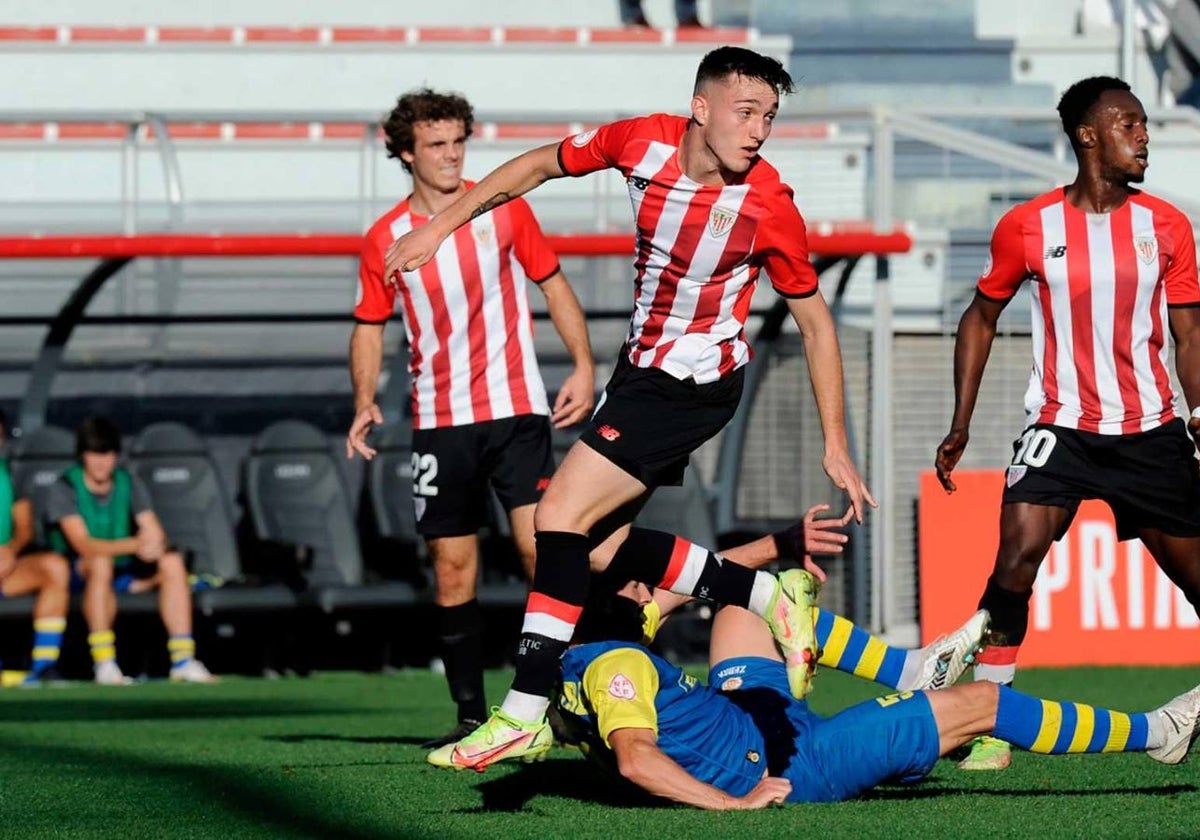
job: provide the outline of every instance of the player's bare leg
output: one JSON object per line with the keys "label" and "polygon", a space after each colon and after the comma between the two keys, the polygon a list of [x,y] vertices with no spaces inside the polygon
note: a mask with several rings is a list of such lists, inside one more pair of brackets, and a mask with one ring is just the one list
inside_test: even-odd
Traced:
{"label": "player's bare leg", "polygon": [[159,612],[168,636],[168,650],[171,660],[170,679],[175,682],[204,683],[214,683],[219,681],[195,655],[195,644],[193,634],[192,603],[186,564],[181,552],[169,551],[161,556],[156,564],[157,568],[153,576],[133,582],[129,588],[130,593],[157,591]]}
{"label": "player's bare leg", "polygon": [[44,552],[20,558],[11,572],[0,584],[0,589],[6,597],[15,597],[37,592],[33,613],[34,637],[31,668],[24,680],[25,685],[39,684],[44,675],[49,676],[58,658],[65,629],[69,598],[70,570],[65,558],[56,553]]}
{"label": "player's bare leg", "polygon": [[488,715],[483,683],[482,648],[482,616],[476,596],[479,557],[477,536],[469,535],[428,538],[426,542],[432,555],[436,586],[435,601],[438,613],[439,646],[451,697],[456,704],[457,722],[455,728],[447,734],[422,744],[423,748],[434,749],[457,741],[481,725]]}
{"label": "player's bare leg", "polygon": [[[1017,653],[1026,633],[1028,622],[1028,604],[1039,568],[1055,538],[1062,530],[1071,513],[1063,507],[1017,502],[1001,505],[1000,543],[994,568],[978,607],[990,612],[991,622],[985,639],[987,647],[977,658],[975,680],[1011,686],[1015,674]],[[966,770],[1004,770],[1011,763],[1011,749],[1003,741],[989,735],[982,735],[972,743],[970,754],[960,762],[959,768]]]}

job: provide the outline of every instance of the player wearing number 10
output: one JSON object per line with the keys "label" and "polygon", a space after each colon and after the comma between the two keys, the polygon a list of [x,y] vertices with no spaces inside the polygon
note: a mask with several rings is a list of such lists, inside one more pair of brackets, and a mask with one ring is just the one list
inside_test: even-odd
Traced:
{"label": "player wearing number 10", "polygon": [[[1058,109],[1080,167],[1075,181],[1013,209],[999,221],[974,299],[961,319],[955,347],[955,409],[951,429],[936,452],[938,478],[949,493],[956,489],[950,475],[967,445],[970,419],[1001,311],[1026,279],[1031,282],[1034,363],[1026,399],[1028,426],[1015,445],[1003,497],[998,555],[980,603],[992,616],[987,648],[976,665],[976,678],[1011,684],[1017,652],[1026,632],[1029,600],[1038,569],[1052,542],[1064,535],[1082,499],[1106,500],[1114,513],[1119,539],[1139,538],[1193,606],[1200,606],[1200,480],[1193,439],[1200,436],[1200,289],[1192,225],[1179,209],[1130,185],[1142,181],[1148,165],[1148,126],[1142,105],[1119,78],[1095,77],[1078,82],[1064,94]],[[1008,745],[987,738],[976,743],[963,769],[1001,769],[1010,763]],[[1176,342],[1176,368],[1187,404],[1194,410],[1187,425],[1177,416],[1168,375],[1167,325]]]}
{"label": "player wearing number 10", "polygon": [[[475,592],[478,562],[476,535],[483,522],[489,482],[509,514],[514,540],[528,575],[532,576],[534,558],[533,511],[554,468],[547,414],[559,428],[583,421],[594,403],[593,363],[583,313],[528,205],[519,200],[475,219],[442,244],[433,260],[418,270],[403,272],[384,282],[384,251],[396,238],[427,223],[470,188],[462,176],[466,142],[472,131],[473,111],[466,99],[425,89],[402,96],[384,124],[388,151],[412,176],[414,192],[377,220],[364,238],[350,356],[356,415],[347,440],[347,458],[357,452],[370,459],[375,453],[365,441],[368,429],[383,420],[374,400],[382,361],[382,334],[400,296],[410,352],[413,426],[413,487],[417,527],[429,546],[436,578],[439,637],[452,697],[457,702],[459,728],[428,746],[459,740],[487,717],[482,680],[482,622]],[[575,365],[550,411],[534,352],[526,277],[545,295],[550,317]]]}

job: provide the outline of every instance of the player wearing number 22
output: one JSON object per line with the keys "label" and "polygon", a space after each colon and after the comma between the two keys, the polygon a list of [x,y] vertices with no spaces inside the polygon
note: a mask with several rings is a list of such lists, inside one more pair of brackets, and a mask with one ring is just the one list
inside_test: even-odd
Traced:
{"label": "player wearing number 22", "polygon": [[[462,178],[466,142],[472,132],[473,110],[464,97],[421,89],[402,96],[384,124],[388,152],[412,175],[413,193],[379,218],[364,237],[350,356],[356,415],[347,440],[347,455],[374,456],[365,433],[383,419],[374,401],[382,357],[382,332],[400,297],[410,353],[414,503],[418,529],[429,546],[435,570],[438,632],[451,693],[458,706],[458,728],[428,746],[458,740],[487,718],[482,679],[482,619],[475,593],[478,558],[476,534],[483,523],[489,483],[508,512],[514,540],[527,574],[532,577],[534,558],[533,511],[554,469],[548,418],[561,428],[586,419],[594,402],[594,370],[584,315],[530,207],[521,199],[476,218],[445,241],[429,264],[384,279],[384,252],[396,238],[427,223],[472,186]],[[550,409],[534,351],[526,277],[545,295],[549,315],[575,365]]]}
{"label": "player wearing number 22", "polygon": [[[1027,427],[1015,444],[1003,496],[998,554],[979,606],[993,617],[986,650],[976,665],[976,678],[1011,684],[1018,649],[1026,633],[1029,601],[1038,569],[1052,542],[1064,535],[1082,499],[1102,499],[1112,507],[1119,539],[1139,538],[1193,606],[1200,604],[1200,479],[1193,442],[1200,432],[1200,288],[1192,226],[1181,210],[1130,185],[1141,182],[1148,165],[1149,126],[1141,103],[1120,79],[1097,77],[1079,81],[1064,94],[1058,109],[1080,167],[1075,181],[1010,210],[998,223],[975,297],[961,319],[955,347],[955,409],[950,432],[936,451],[938,477],[948,493],[956,489],[950,475],[967,445],[970,419],[1001,311],[1025,281],[1031,284],[1033,368],[1026,396]],[[963,769],[1001,769],[1009,764],[1008,745],[986,739],[975,744]],[[1192,417],[1186,425],[1176,412],[1168,372],[1167,327],[1176,342],[1176,369]]]}

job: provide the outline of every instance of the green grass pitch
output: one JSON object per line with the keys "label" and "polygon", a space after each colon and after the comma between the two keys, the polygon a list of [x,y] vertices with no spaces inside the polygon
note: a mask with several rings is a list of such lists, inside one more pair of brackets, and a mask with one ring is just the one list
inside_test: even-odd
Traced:
{"label": "green grass pitch", "polygon": [[[411,671],[388,676],[339,673],[276,681],[231,679],[215,687],[151,683],[120,689],[85,685],[0,692],[0,837],[25,838],[375,838],[605,838],[814,838],[1130,838],[1200,838],[1200,762],[1165,768],[1140,755],[1045,757],[1017,753],[1011,770],[995,774],[965,774],[944,760],[921,786],[884,788],[865,799],[836,805],[790,806],[759,812],[710,813],[624,802],[574,750],[556,750],[546,762],[528,767],[500,765],[484,774],[444,772],[426,766],[417,743],[452,723],[444,681],[432,673]],[[1200,680],[1199,669],[1077,669],[1021,672],[1018,686],[1025,691],[1130,710],[1149,709]],[[884,691],[838,673],[820,673],[812,704],[823,713]],[[510,674],[489,673],[490,696],[499,699]]]}

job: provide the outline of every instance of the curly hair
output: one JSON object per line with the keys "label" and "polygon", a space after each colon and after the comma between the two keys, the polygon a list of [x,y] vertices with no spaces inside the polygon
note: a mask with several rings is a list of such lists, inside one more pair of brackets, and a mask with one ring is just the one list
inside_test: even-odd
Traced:
{"label": "curly hair", "polygon": [[414,127],[417,123],[459,120],[463,122],[466,136],[471,137],[474,118],[472,105],[460,94],[446,94],[438,93],[429,88],[423,88],[403,94],[383,123],[388,157],[398,159],[406,172],[411,172],[411,166],[401,158],[401,152],[414,152]]}
{"label": "curly hair", "polygon": [[1105,76],[1097,76],[1080,80],[1069,87],[1063,95],[1057,107],[1062,123],[1064,131],[1070,139],[1073,147],[1076,143],[1075,129],[1089,119],[1092,110],[1106,91],[1130,91],[1130,86],[1121,79]]}

